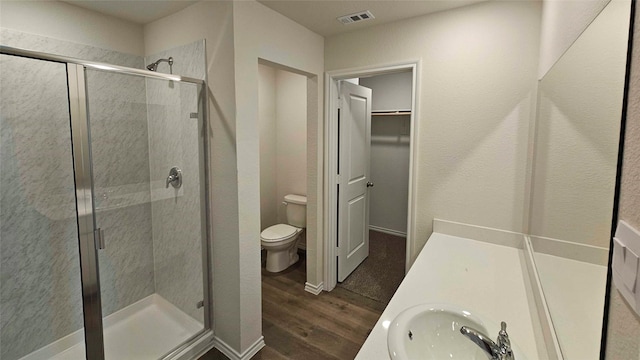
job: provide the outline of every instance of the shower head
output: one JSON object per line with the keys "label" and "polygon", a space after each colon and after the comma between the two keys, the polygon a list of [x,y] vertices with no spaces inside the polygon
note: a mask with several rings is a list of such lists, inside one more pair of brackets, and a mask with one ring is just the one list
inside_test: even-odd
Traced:
{"label": "shower head", "polygon": [[150,71],[156,71],[159,64],[159,63],[163,62],[167,62],[170,66],[171,72],[172,74],[172,69],[173,59],[174,58],[170,57],[167,59],[160,59],[155,62],[148,65],[147,64],[147,69]]}

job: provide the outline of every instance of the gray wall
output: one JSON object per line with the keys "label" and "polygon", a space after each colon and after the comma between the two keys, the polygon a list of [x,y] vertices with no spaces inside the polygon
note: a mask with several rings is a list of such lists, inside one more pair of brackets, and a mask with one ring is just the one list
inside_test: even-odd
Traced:
{"label": "gray wall", "polygon": [[371,179],[375,185],[371,190],[370,217],[370,225],[383,229],[406,234],[407,228],[409,167],[410,149],[410,115],[402,116],[377,116],[372,117],[371,132]]}
{"label": "gray wall", "polygon": [[[197,309],[196,304],[203,299],[201,199],[199,173],[199,145],[202,141],[198,128],[199,119],[190,119],[190,113],[198,113],[198,101],[199,87],[191,84],[146,79],[147,90],[149,133],[149,161],[151,180],[153,247],[156,292],[170,302],[200,322],[204,321],[203,308]],[[205,79],[205,48],[203,40],[148,56],[145,62],[150,63],[160,58],[174,57],[173,73],[195,78]],[[181,189],[165,188],[165,180],[174,165],[182,169],[183,183]],[[158,72],[170,73],[168,63],[161,63],[158,68]]]}
{"label": "gray wall", "polygon": [[372,111],[410,110],[412,97],[412,72],[401,72],[374,76],[359,79],[359,84],[374,90],[378,90],[378,94],[373,94],[372,107]]}
{"label": "gray wall", "polygon": [[[407,230],[408,198],[409,167],[410,153],[410,115],[400,116],[372,116],[371,125],[371,179],[375,185],[371,190],[370,215],[370,225],[379,228],[406,234]],[[359,84],[372,89],[372,110],[411,110],[412,80],[412,72],[407,72],[382,75],[360,79]]]}

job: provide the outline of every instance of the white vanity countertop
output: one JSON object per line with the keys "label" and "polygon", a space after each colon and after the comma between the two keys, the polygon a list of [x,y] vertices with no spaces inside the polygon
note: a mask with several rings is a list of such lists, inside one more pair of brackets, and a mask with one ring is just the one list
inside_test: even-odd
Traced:
{"label": "white vanity countertop", "polygon": [[607,271],[608,267],[554,256],[536,252],[535,257],[539,275],[563,355],[567,359],[594,360],[599,358]]}
{"label": "white vanity countertop", "polygon": [[526,358],[532,360],[544,358],[538,352],[530,307],[536,309],[526,284],[527,275],[523,251],[516,248],[504,246],[437,233],[433,233],[363,345],[356,357],[357,360],[375,360],[390,359],[387,348],[387,326],[400,312],[409,307],[424,303],[444,303],[463,308],[493,322],[485,324],[492,338],[497,337],[500,321],[506,321],[511,341],[523,351]]}

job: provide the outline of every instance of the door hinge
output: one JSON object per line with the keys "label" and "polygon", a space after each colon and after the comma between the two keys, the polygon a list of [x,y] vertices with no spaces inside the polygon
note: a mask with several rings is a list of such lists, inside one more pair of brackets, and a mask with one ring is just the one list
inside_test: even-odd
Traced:
{"label": "door hinge", "polygon": [[196,305],[197,310],[198,309],[204,307],[204,301],[202,300],[200,301],[198,301]]}

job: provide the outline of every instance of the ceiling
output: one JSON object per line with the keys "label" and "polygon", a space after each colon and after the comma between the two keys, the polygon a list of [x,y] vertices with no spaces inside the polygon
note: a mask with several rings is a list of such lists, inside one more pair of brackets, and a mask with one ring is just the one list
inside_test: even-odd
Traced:
{"label": "ceiling", "polygon": [[[259,2],[293,20],[311,30],[325,37],[377,25],[459,7],[487,0],[258,0]],[[375,19],[344,25],[337,20],[338,17],[366,10],[370,10]]]}
{"label": "ceiling", "polygon": [[[487,0],[258,0],[259,2],[293,20],[311,30],[323,36],[328,36],[436,12],[455,8]],[[146,24],[179,11],[197,2],[192,0],[63,0],[64,2],[139,24]],[[338,17],[363,11],[370,10],[375,18],[371,20],[344,25],[337,20]]]}
{"label": "ceiling", "polygon": [[164,17],[179,11],[197,2],[190,0],[130,0],[126,1],[118,0],[63,0],[64,2],[84,8],[139,24],[146,24]]}

